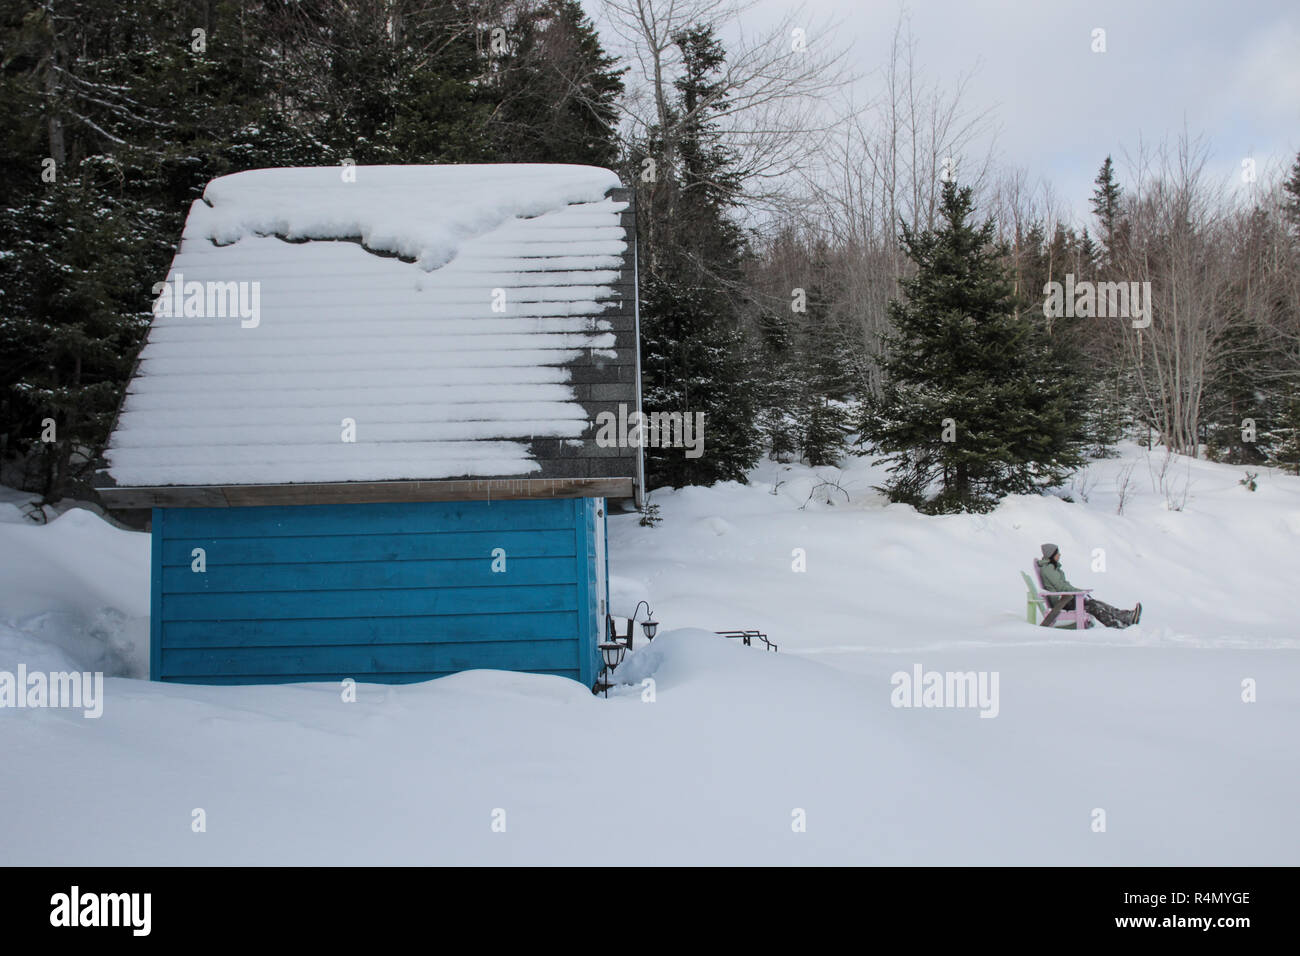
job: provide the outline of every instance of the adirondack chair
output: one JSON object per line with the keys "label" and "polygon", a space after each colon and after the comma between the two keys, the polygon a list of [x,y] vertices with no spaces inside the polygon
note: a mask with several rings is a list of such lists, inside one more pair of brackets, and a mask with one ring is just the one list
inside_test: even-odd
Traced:
{"label": "adirondack chair", "polygon": [[1072,596],[1076,597],[1074,610],[1062,612],[1068,618],[1058,624],[1054,619],[1052,626],[1069,628],[1084,629],[1088,626],[1088,618],[1083,599],[1092,589],[1060,592],[1044,590],[1039,575],[1037,564],[1033,564],[1033,578],[1021,571],[1027,590],[1027,601],[1026,616],[1028,623],[1039,624],[1038,616],[1041,611],[1044,624],[1051,613],[1054,599]]}

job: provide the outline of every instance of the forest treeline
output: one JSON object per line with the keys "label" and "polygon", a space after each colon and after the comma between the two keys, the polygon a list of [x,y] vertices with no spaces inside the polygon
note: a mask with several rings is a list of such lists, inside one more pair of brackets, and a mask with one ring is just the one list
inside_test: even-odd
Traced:
{"label": "forest treeline", "polygon": [[725,46],[740,9],[722,0],[605,0],[587,12],[576,0],[0,0],[0,481],[55,498],[93,495],[88,486],[149,322],[152,285],[165,275],[189,207],[212,177],[255,167],[391,163],[564,162],[614,167],[637,196],[645,409],[705,413],[705,455],[690,459],[671,449],[647,449],[651,487],[742,480],[763,455],[824,465],[855,451],[891,461],[890,497],[933,511],[985,509],[1005,494],[1045,488],[1128,434],[1178,452],[1300,468],[1300,161],[1273,182],[1265,172],[1243,192],[1213,178],[1206,148],[1189,139],[1135,159],[1127,176],[1103,153],[1086,225],[1063,217],[1049,193],[977,152],[985,116],[920,78],[902,24],[876,75],[878,94],[865,106],[852,102],[844,49],[808,41],[809,26],[788,18]]}

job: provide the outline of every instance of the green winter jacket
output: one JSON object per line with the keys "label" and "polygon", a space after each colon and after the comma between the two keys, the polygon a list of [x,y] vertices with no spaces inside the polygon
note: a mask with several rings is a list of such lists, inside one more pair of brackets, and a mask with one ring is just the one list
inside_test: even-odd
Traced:
{"label": "green winter jacket", "polygon": [[1044,590],[1049,591],[1079,591],[1083,589],[1071,584],[1066,578],[1062,570],[1059,566],[1044,558],[1045,559],[1035,559]]}

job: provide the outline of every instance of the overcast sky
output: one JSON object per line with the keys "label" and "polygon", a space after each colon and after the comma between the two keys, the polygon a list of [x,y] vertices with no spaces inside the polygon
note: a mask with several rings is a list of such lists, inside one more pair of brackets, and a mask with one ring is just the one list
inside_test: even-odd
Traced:
{"label": "overcast sky", "polygon": [[[1214,173],[1237,186],[1243,157],[1254,157],[1261,172],[1270,164],[1289,165],[1300,148],[1300,0],[911,0],[905,4],[923,73],[947,81],[974,67],[966,102],[973,109],[993,108],[999,160],[1049,180],[1076,216],[1086,215],[1094,175],[1107,153],[1114,155],[1123,179],[1125,150],[1134,155],[1140,142],[1174,141],[1183,128],[1206,137],[1213,153]],[[835,38],[850,45],[854,70],[865,75],[864,92],[877,88],[873,80],[885,58],[901,5],[897,0],[807,0],[811,18],[834,17],[843,23]],[[1106,29],[1106,53],[1092,53],[1092,30]],[[790,6],[763,0],[754,21]]]}

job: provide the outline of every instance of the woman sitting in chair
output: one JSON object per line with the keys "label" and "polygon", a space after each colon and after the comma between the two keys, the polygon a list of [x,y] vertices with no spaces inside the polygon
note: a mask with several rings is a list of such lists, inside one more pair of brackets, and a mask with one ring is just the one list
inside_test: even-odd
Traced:
{"label": "woman sitting in chair", "polygon": [[[1067,580],[1060,565],[1060,552],[1056,545],[1045,542],[1041,547],[1043,557],[1035,561],[1043,589],[1047,591],[1077,591],[1082,590]],[[1084,596],[1084,609],[1107,627],[1119,628],[1138,624],[1143,606],[1139,601],[1133,610],[1121,610],[1098,600]],[[1055,602],[1061,598],[1053,598],[1051,608],[1063,611],[1075,610],[1075,595],[1065,599],[1065,604],[1058,608]]]}

